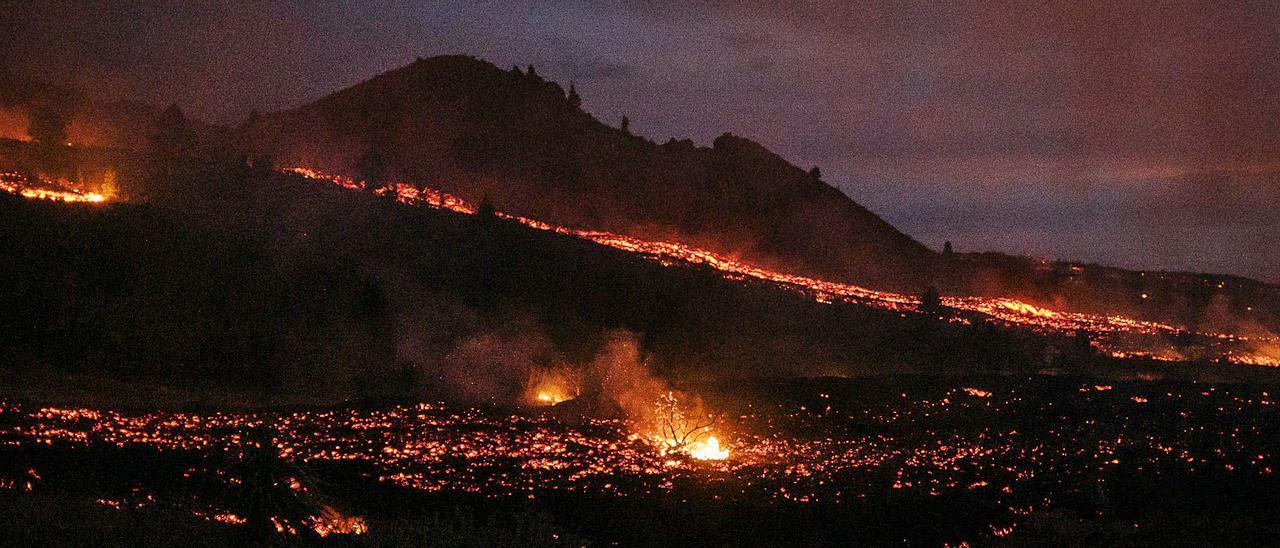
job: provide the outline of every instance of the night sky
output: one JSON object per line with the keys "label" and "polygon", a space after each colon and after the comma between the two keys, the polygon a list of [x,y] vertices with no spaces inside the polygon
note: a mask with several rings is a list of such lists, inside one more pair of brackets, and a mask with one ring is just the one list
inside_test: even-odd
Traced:
{"label": "night sky", "polygon": [[758,140],[804,168],[818,164],[829,181],[906,232],[937,249],[949,238],[960,251],[994,250],[1142,268],[1232,272],[1280,283],[1280,15],[1280,3],[1221,7],[1214,2],[1114,7],[1092,2],[1046,6],[1038,3],[938,3],[934,6],[814,4],[784,14],[763,3],[539,2],[535,4],[462,2],[263,2],[231,1],[55,3],[0,0],[0,61],[15,71],[79,86],[107,98],[131,97],[157,103],[176,102],[193,116],[236,124],[251,110],[284,109],[429,55],[466,52],[504,66],[533,64],[546,77],[578,86],[586,109],[612,125],[625,113],[634,132],[658,140],[688,136],[703,145],[725,130]]}

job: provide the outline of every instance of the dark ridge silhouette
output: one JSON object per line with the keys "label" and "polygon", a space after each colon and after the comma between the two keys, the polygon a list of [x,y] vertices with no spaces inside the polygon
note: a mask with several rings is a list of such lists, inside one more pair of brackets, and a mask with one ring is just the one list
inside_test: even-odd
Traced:
{"label": "dark ridge silhouette", "polygon": [[757,263],[825,277],[911,290],[919,288],[934,253],[816,177],[748,139],[725,133],[708,148],[677,140],[663,146],[631,134],[625,117],[620,128],[609,127],[579,109],[577,89],[566,90],[531,71],[507,70],[465,55],[427,58],[293,110],[260,117],[240,130],[249,147],[271,153],[280,164],[300,164],[348,174],[360,173],[360,153],[378,148],[392,177],[438,186],[475,202],[487,195],[507,210],[565,225],[623,232],[648,238],[677,239]]}
{"label": "dark ridge silhouette", "polygon": [[1255,333],[1280,330],[1280,288],[1240,277],[1168,272],[1142,272],[992,253],[935,253],[823,181],[820,168],[802,169],[746,138],[724,133],[707,148],[673,138],[661,145],[599,121],[580,109],[579,90],[543,80],[533,68],[505,70],[467,55],[427,58],[289,111],[256,117],[237,131],[241,145],[274,158],[279,165],[300,165],[359,176],[367,150],[378,150],[386,176],[441,188],[477,203],[487,196],[507,211],[573,227],[610,230],[650,239],[677,240],[772,269],[918,294],[933,285],[944,295],[965,294],[1012,297],[1057,309],[1125,315],[1200,328]]}
{"label": "dark ridge silhouette", "polygon": [[[251,116],[235,130],[191,120],[176,126],[174,111],[131,102],[101,102],[83,92],[14,76],[0,80],[0,136],[28,140],[32,113],[66,120],[66,138],[78,148],[106,147],[121,155],[154,150],[157,134],[183,135],[182,154],[208,158],[245,158],[258,170],[283,165],[303,165],[373,179],[375,188],[395,178],[442,188],[478,204],[487,196],[503,210],[580,228],[601,228],[651,239],[675,239],[772,269],[917,294],[932,285],[942,294],[1011,297],[1054,309],[1130,316],[1206,330],[1266,336],[1280,331],[1280,287],[1236,276],[1178,272],[1146,272],[993,253],[932,252],[824,182],[820,169],[802,170],[748,139],[724,134],[708,148],[672,138],[660,145],[598,121],[580,110],[578,92],[541,79],[534,70],[503,70],[468,56],[450,56],[425,59],[285,113]],[[11,158],[70,178],[84,173],[78,168],[20,160],[29,152],[15,149]],[[166,184],[155,180],[151,189],[134,185],[130,198],[143,201]]]}

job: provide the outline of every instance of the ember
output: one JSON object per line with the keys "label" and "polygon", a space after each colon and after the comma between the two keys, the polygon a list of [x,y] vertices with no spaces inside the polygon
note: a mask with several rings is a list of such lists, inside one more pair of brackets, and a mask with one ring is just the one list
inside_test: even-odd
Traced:
{"label": "ember", "polygon": [[[1108,467],[1125,466],[1190,472],[1224,470],[1261,478],[1274,475],[1276,403],[1269,392],[1234,386],[1162,386],[1157,394],[1148,383],[1099,385],[1089,384],[1011,385],[990,391],[959,387],[933,393],[855,402],[812,396],[832,406],[773,405],[736,416],[733,452],[722,444],[718,420],[685,408],[678,392],[666,393],[656,402],[676,425],[665,440],[636,434],[652,425],[636,421],[583,418],[563,421],[548,414],[512,415],[431,403],[375,409],[342,408],[272,413],[133,413],[81,408],[33,408],[0,402],[0,420],[11,426],[0,433],[0,446],[9,450],[52,447],[79,450],[106,447],[148,447],[167,452],[212,455],[237,452],[247,441],[239,432],[277,424],[281,458],[308,463],[343,462],[378,482],[421,491],[527,498],[555,492],[630,497],[674,492],[689,480],[725,498],[766,498],[800,505],[850,500],[892,489],[932,495],[982,491],[1009,508],[1007,519],[1020,523],[1081,483],[1106,477]],[[280,522],[282,529],[311,527],[319,534],[359,534],[369,527],[363,519],[331,511],[305,522]],[[152,504],[151,492],[139,492],[123,497],[102,497],[101,505],[124,510]],[[243,524],[244,517],[225,508],[197,508],[198,516],[228,524]],[[21,467],[14,476],[17,492],[34,476]],[[1070,412],[1071,420],[1027,421],[1037,415],[1058,417]],[[1217,420],[1225,412],[1243,419],[1230,425]],[[870,426],[870,430],[848,428],[854,423]]]}
{"label": "ember", "polygon": [[333,534],[356,535],[366,533],[368,529],[366,522],[362,518],[355,516],[345,516],[333,509],[326,507],[321,515],[313,518],[312,528],[320,537],[326,537]]}

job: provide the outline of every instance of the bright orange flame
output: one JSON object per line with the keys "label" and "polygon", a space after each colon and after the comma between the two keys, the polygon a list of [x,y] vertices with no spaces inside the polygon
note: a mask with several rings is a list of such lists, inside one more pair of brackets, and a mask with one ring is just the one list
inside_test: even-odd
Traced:
{"label": "bright orange flame", "polygon": [[720,446],[719,440],[706,428],[706,437],[699,437],[690,441],[685,441],[683,445],[677,439],[656,437],[654,441],[659,445],[659,453],[664,456],[671,455],[685,455],[696,460],[710,460],[717,461],[727,459],[730,455],[730,448]]}
{"label": "bright orange flame", "polygon": [[[687,402],[682,402],[673,390],[660,395],[655,402],[653,424],[658,433],[650,437],[658,447],[660,455],[682,454],[697,460],[724,460],[730,455],[729,449],[721,447],[719,441],[712,433],[712,426],[717,420],[711,415],[697,409],[691,413],[686,410]],[[674,464],[679,461],[669,461]]]}
{"label": "bright orange flame", "polygon": [[39,179],[31,182],[28,177],[16,172],[0,172],[0,190],[21,196],[25,198],[77,203],[101,203],[106,201],[114,195],[114,184],[99,193],[78,190],[75,183],[62,179],[54,181]]}
{"label": "bright orange flame", "polygon": [[536,372],[529,378],[527,393],[534,404],[552,406],[574,399],[580,394],[579,384],[577,375],[571,370],[560,368]]}
{"label": "bright orange flame", "polygon": [[705,441],[695,441],[688,450],[688,453],[692,458],[700,460],[723,460],[729,457],[730,451],[726,448],[721,448],[717,439],[714,435],[709,435]]}
{"label": "bright orange flame", "polygon": [[1002,299],[997,301],[998,305],[1006,309],[1019,314],[1024,314],[1046,318],[1053,318],[1058,315],[1053,311],[1037,307],[1030,304],[1014,300]]}

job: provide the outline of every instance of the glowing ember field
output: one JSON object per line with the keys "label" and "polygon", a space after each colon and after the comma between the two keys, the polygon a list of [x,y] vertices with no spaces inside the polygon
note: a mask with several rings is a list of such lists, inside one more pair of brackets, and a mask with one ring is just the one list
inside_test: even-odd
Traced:
{"label": "glowing ember field", "polygon": [[[718,428],[728,459],[707,461],[666,457],[648,440],[630,433],[637,427],[627,421],[569,417],[538,411],[510,413],[427,404],[369,410],[339,409],[277,413],[133,413],[6,404],[0,407],[0,449],[10,452],[43,446],[73,451],[107,447],[151,447],[163,453],[209,455],[238,450],[245,429],[266,423],[278,429],[278,443],[285,458],[313,465],[344,463],[373,483],[417,492],[467,494],[490,499],[534,499],[558,493],[600,497],[688,497],[697,492],[723,503],[838,504],[894,493],[927,498],[969,493],[1004,510],[989,526],[995,536],[1009,535],[1029,516],[1088,490],[1101,489],[1117,474],[1145,474],[1157,477],[1196,474],[1273,478],[1280,431],[1280,397],[1264,389],[1187,384],[1102,385],[1059,383],[1044,387],[1033,380],[1022,388],[977,385],[869,397],[807,389],[781,402],[740,405],[734,418]],[[39,467],[0,480],[8,489],[39,489]]]}
{"label": "glowing ember field", "polygon": [[[994,321],[1053,333],[1087,333],[1094,346],[1116,358],[1144,358],[1163,361],[1177,361],[1206,358],[1246,365],[1280,367],[1280,356],[1273,351],[1280,343],[1275,337],[1251,337],[1236,333],[1192,332],[1178,326],[1115,315],[1109,316],[1051,310],[1013,299],[957,296],[941,298],[941,304],[958,313],[950,319],[957,322]],[[582,238],[606,246],[646,256],[664,265],[701,265],[714,269],[727,278],[739,281],[752,280],[770,284],[785,290],[796,291],[820,303],[846,302],[905,313],[919,311],[920,300],[912,296],[762,269],[707,251],[672,242],[650,241],[610,232],[574,229],[497,211],[498,216],[534,228]],[[372,191],[381,196],[393,196],[400,203],[444,209],[464,214],[476,214],[477,207],[458,197],[427,187],[398,182]],[[354,192],[366,190],[365,182],[299,167],[284,170],[313,180],[326,182]],[[1167,343],[1168,338],[1175,335],[1199,338],[1202,349],[1197,356],[1186,356]]]}

